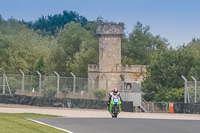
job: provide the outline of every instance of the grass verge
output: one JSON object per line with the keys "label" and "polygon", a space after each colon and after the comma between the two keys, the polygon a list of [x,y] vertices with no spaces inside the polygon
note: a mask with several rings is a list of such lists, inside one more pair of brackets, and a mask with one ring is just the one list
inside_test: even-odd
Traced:
{"label": "grass verge", "polygon": [[0,113],[0,132],[3,133],[67,133],[62,131],[61,131],[51,127],[46,126],[39,124],[36,123],[28,120],[25,118],[38,117],[58,117],[60,116],[44,115],[39,114],[25,113],[16,114],[4,113]]}

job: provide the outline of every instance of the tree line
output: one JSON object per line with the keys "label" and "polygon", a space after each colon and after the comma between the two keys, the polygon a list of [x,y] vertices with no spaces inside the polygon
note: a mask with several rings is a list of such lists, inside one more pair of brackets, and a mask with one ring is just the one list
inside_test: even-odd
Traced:
{"label": "tree line", "polygon": [[[98,64],[98,39],[95,35],[96,26],[100,23],[107,22],[103,18],[99,17],[94,21],[90,21],[85,17],[73,11],[63,11],[63,13],[59,14],[40,17],[38,20],[31,22],[20,21],[12,18],[12,19],[5,20],[0,16],[0,67],[4,69],[8,73],[18,73],[20,68],[22,70],[27,74],[35,74],[36,71],[40,71],[43,75],[51,75],[55,71],[62,75],[69,76],[72,71],[76,76],[87,77],[87,68],[88,64]],[[181,77],[182,74],[188,78],[193,75],[198,81],[200,76],[199,66],[200,52],[200,40],[196,38],[191,39],[191,42],[184,46],[183,45],[176,48],[172,48],[166,39],[158,35],[154,36],[150,31],[150,26],[144,26],[138,21],[134,26],[132,32],[128,35],[124,35],[122,38],[122,65],[147,65],[147,72],[142,86],[145,99],[151,101],[183,101],[184,86],[184,82]]]}

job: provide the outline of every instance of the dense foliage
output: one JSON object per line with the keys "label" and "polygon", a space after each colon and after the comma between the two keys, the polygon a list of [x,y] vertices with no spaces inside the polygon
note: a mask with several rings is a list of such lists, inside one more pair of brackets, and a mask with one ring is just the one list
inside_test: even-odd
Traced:
{"label": "dense foliage", "polygon": [[51,44],[51,39],[48,37],[43,37],[38,34],[31,29],[27,28],[27,26],[16,20],[12,19],[6,21],[0,18],[0,55],[1,53],[0,60],[0,65],[2,69],[3,67],[6,71],[13,72],[19,71],[19,69],[21,69],[25,72],[27,73],[31,73],[36,70],[40,70],[41,72],[45,72],[45,67],[47,58],[50,53],[49,45]]}
{"label": "dense foliage", "polygon": [[[19,73],[19,69],[23,70],[26,74],[34,74],[37,70],[44,74],[50,74],[55,71],[62,75],[70,75],[71,71],[77,76],[87,77],[87,68],[88,64],[98,64],[98,40],[95,35],[95,29],[98,24],[106,21],[99,17],[94,21],[89,21],[84,17],[73,11],[63,11],[63,14],[50,15],[46,17],[43,16],[34,22],[26,22],[13,19],[5,20],[0,16],[0,68],[2,68],[9,73]],[[200,65],[199,61],[200,57],[200,39],[193,38],[191,42],[185,46],[181,46],[175,49],[169,47],[167,39],[152,35],[149,26],[144,26],[138,21],[129,35],[124,35],[122,39],[122,64],[125,65],[147,65],[147,71],[143,85],[143,90],[145,99],[151,101],[183,101],[183,91],[184,83],[180,76],[183,75],[188,78],[192,76],[199,80],[200,74]]]}
{"label": "dense foliage", "polygon": [[84,16],[81,16],[77,13],[73,11],[63,11],[63,13],[62,14],[58,14],[45,16],[40,17],[39,19],[34,22],[27,22],[27,23],[29,27],[34,29],[35,30],[40,30],[45,35],[55,35],[60,29],[64,27],[64,25],[72,21],[77,23],[81,23],[82,26],[86,26],[86,25],[88,21]]}
{"label": "dense foliage", "polygon": [[[191,75],[198,77],[198,67],[200,64],[195,56],[193,56],[183,48],[177,50],[171,49],[168,50],[155,55],[148,67],[148,71],[147,76],[143,84],[143,90],[146,94],[144,98],[148,100],[163,101],[174,101],[174,99],[179,99],[179,101],[183,101],[183,92],[184,83],[182,77],[181,79],[181,75],[182,75],[186,76],[189,80]],[[168,98],[168,94],[172,93],[170,91],[174,92],[175,97]],[[182,97],[180,97],[180,93],[175,93],[177,92],[181,92],[182,96]]]}
{"label": "dense foliage", "polygon": [[134,27],[133,31],[130,34],[128,38],[127,37],[122,40],[122,63],[123,65],[128,64],[135,64],[146,65],[150,64],[150,61],[153,55],[157,52],[163,51],[167,49],[168,46],[167,41],[166,39],[162,38],[159,36],[154,36],[149,32],[150,28],[149,26],[142,27],[144,26],[139,22],[137,22],[137,23]]}

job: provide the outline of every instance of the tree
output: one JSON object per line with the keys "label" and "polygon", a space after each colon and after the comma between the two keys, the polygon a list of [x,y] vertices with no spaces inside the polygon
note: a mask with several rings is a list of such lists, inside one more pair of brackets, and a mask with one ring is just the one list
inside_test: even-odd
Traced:
{"label": "tree", "polygon": [[0,61],[1,67],[10,72],[19,71],[19,69],[22,69],[25,73],[29,73],[29,74],[36,70],[40,70],[44,72],[45,72],[45,61],[48,55],[49,55],[48,48],[49,41],[47,37],[42,37],[38,34],[36,33],[32,30],[27,28],[23,23],[18,21],[14,19],[10,19],[7,21],[0,21],[3,23],[0,27],[0,35],[1,33],[0,42],[0,51],[2,56],[0,57]]}
{"label": "tree", "polygon": [[77,52],[74,57],[74,59],[69,65],[70,69],[74,74],[78,76],[87,77],[87,74],[88,64],[97,64],[98,62],[98,42],[96,38],[90,33],[89,32],[87,39],[81,44],[80,48],[80,52]]}
{"label": "tree", "polygon": [[96,32],[96,29],[98,25],[104,23],[108,21],[105,20],[100,16],[98,17],[97,18],[95,21],[88,21],[86,26],[85,27],[86,29],[91,31],[95,36]]}
{"label": "tree", "polygon": [[95,47],[94,45],[93,48],[91,47],[87,49],[83,49],[75,55],[74,60],[74,61],[69,64],[70,68],[74,74],[78,75],[76,76],[86,77],[87,75],[88,64],[97,64],[98,60],[98,52],[96,48]]}
{"label": "tree", "polygon": [[158,36],[154,36],[149,32],[150,28],[149,26],[142,27],[144,26],[139,22],[137,22],[137,23],[134,27],[133,32],[128,35],[130,36],[126,39],[127,38],[122,39],[122,63],[126,63],[130,64],[133,63],[139,65],[146,65],[150,64],[151,58],[156,52],[161,52],[159,51],[167,50],[168,44],[167,45],[167,40]]}
{"label": "tree", "polygon": [[[160,100],[165,101],[169,101],[169,98],[166,96],[173,93],[171,92],[181,92],[177,90],[179,90],[184,87],[184,82],[180,75],[185,75],[188,79],[191,75],[190,74],[192,70],[196,68],[200,65],[198,60],[187,51],[183,48],[181,48],[177,50],[172,49],[160,53],[155,56],[154,57],[151,63],[148,67],[147,72],[146,79],[144,80],[143,87],[143,91],[145,92],[145,96],[146,100],[151,100],[158,101]],[[174,97],[174,99],[181,99],[179,95],[175,95],[179,97]]]}
{"label": "tree", "polygon": [[[53,62],[54,68],[54,69],[62,75],[69,75],[69,72],[73,72],[77,75],[80,76],[84,76],[87,71],[87,63],[91,63],[96,62],[96,59],[95,59],[98,55],[96,51],[98,50],[97,40],[96,39],[93,34],[82,27],[81,26],[81,25],[77,23],[72,22],[68,24],[64,26],[64,28],[59,34],[56,40],[57,40],[58,45],[53,48],[52,51],[51,62]],[[93,61],[90,57],[92,57],[91,56],[95,57]]]}
{"label": "tree", "polygon": [[102,99],[106,97],[106,91],[103,89],[98,89],[100,88],[96,89],[95,89],[93,93],[94,93],[94,96],[98,99],[96,100],[100,100],[98,101],[104,100]]}
{"label": "tree", "polygon": [[73,11],[68,11],[64,10],[62,14],[57,14],[53,15],[43,16],[34,22],[28,22],[29,27],[33,28],[34,30],[38,30],[42,31],[42,34],[47,35],[56,35],[57,31],[58,33],[60,29],[64,28],[64,25],[70,22],[80,23],[81,25],[81,26],[85,27],[87,23],[87,19],[83,16],[81,16],[77,13]]}

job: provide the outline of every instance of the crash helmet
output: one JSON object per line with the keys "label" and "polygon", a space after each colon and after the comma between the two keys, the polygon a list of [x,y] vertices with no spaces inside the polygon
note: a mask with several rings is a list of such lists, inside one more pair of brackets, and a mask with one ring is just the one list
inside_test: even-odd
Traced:
{"label": "crash helmet", "polygon": [[115,95],[118,93],[118,89],[116,88],[115,89],[114,87],[113,92]]}

